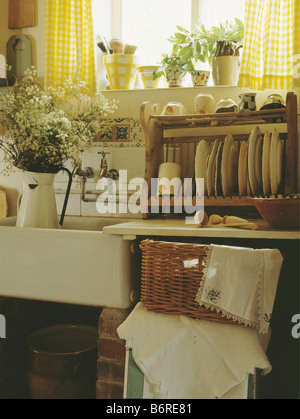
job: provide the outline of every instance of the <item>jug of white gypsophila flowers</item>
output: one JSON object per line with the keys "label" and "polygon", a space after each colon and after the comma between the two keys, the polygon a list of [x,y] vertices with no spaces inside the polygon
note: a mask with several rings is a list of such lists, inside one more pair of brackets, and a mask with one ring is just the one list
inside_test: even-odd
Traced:
{"label": "jug of white gypsophila flowers", "polygon": [[[44,91],[36,79],[36,71],[32,66],[16,83],[13,88],[6,89],[5,93],[0,95],[0,123],[3,129],[0,139],[0,148],[3,153],[5,168],[2,174],[8,174],[16,168],[23,177],[23,192],[17,218],[17,227],[59,228],[54,187],[55,175],[63,169],[68,175],[68,187],[64,205],[65,209],[68,198],[75,169],[80,162],[83,151],[92,146],[94,140],[106,118],[112,115],[117,108],[115,101],[108,100],[99,91],[92,96],[84,82],[74,83],[68,80],[61,86]],[[65,167],[66,162],[71,169]],[[60,224],[64,221],[61,217]]]}

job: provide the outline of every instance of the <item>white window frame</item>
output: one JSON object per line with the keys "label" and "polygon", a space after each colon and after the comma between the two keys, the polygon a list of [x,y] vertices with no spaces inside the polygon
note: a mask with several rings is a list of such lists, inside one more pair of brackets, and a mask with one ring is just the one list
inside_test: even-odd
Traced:
{"label": "white window frame", "polygon": [[[122,39],[122,12],[123,0],[111,0],[111,20],[110,24],[111,28],[111,37],[113,38]],[[197,25],[201,25],[203,23],[203,10],[204,0],[191,0],[191,30],[195,30]],[[151,0],[148,1],[151,2]],[[186,0],[181,0],[184,1]]]}
{"label": "white window frame", "polygon": [[[192,13],[191,20],[191,30],[195,30],[197,25],[201,24],[202,22],[202,6],[203,0],[192,0],[191,15]],[[195,18],[198,17],[198,19]]]}
{"label": "white window frame", "polygon": [[111,32],[112,38],[122,39],[122,6],[123,0],[111,0]]}

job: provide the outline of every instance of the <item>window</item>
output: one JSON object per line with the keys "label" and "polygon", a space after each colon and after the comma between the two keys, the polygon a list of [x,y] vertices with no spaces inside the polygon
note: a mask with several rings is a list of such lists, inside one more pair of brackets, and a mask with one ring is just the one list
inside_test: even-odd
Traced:
{"label": "window", "polygon": [[156,64],[160,61],[162,53],[170,53],[173,45],[167,40],[176,30],[176,26],[179,25],[190,29],[202,23],[208,28],[214,25],[218,25],[226,19],[233,20],[234,17],[239,17],[243,22],[244,18],[245,0],[133,0],[94,0],[95,33],[107,39],[116,38],[123,39],[126,43],[138,46],[137,55],[139,56],[141,65]]}
{"label": "window", "polygon": [[244,21],[245,5],[245,0],[200,0],[201,5],[199,18],[208,30],[212,26],[218,26],[220,22],[223,22],[227,19],[231,21],[236,17],[243,21]]}

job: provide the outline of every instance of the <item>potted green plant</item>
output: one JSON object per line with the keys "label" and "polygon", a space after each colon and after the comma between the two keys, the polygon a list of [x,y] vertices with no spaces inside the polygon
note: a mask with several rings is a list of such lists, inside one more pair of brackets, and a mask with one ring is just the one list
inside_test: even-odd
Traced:
{"label": "potted green plant", "polygon": [[183,78],[187,72],[189,66],[189,62],[180,57],[179,55],[172,51],[171,55],[166,54],[162,54],[162,59],[160,63],[160,67],[153,72],[153,79],[155,80],[159,78],[164,75],[166,77],[169,87],[181,87]]}
{"label": "potted green plant", "polygon": [[211,64],[213,47],[214,47],[214,40],[209,36],[209,32],[206,30],[204,24],[199,27],[197,26],[195,31],[190,31],[180,26],[176,26],[178,31],[168,40],[173,43],[173,52],[179,56],[183,61],[187,62],[186,70],[190,72],[194,86],[206,85],[210,74],[208,70],[203,68],[203,64],[206,63]]}
{"label": "potted green plant", "polygon": [[212,56],[212,76],[215,85],[236,85],[238,80],[240,65],[240,55],[239,51],[242,46],[244,35],[244,27],[243,23],[240,19],[236,18],[234,23],[227,21],[223,24],[221,22],[219,26],[213,26],[210,31],[210,37],[213,42]]}

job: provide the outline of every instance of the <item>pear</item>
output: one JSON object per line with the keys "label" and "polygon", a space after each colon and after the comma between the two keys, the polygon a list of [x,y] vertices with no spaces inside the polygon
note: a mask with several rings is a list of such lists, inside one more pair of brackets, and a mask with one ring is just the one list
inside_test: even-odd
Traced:
{"label": "pear", "polygon": [[223,217],[219,216],[221,215],[214,214],[210,216],[209,220],[209,224],[216,225],[214,224],[219,224],[223,222]]}

